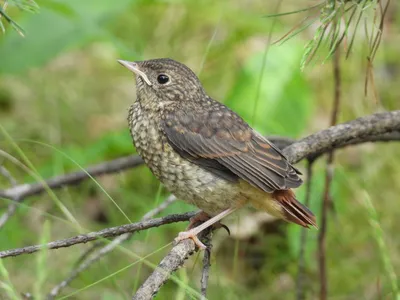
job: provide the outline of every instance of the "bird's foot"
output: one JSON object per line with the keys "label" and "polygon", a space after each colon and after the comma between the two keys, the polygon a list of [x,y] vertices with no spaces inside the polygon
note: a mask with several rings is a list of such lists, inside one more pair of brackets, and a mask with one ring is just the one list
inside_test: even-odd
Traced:
{"label": "bird's foot", "polygon": [[196,228],[193,228],[193,229],[183,232],[181,232],[177,235],[179,236],[175,238],[175,242],[178,243],[183,240],[188,239],[192,239],[198,248],[204,250],[207,248],[199,239],[197,236],[198,233],[197,232]]}
{"label": "bird's foot", "polygon": [[[199,239],[197,235],[203,230],[212,225],[212,229],[214,230],[222,227],[227,230],[228,234],[230,234],[230,231],[228,227],[220,222],[218,216],[211,218],[207,213],[203,212],[198,212],[195,216],[191,218],[186,232],[180,232],[177,238],[175,238],[175,242],[177,243],[188,238],[192,239],[198,248],[203,250],[207,248]],[[199,222],[203,223],[197,226],[196,226]]]}

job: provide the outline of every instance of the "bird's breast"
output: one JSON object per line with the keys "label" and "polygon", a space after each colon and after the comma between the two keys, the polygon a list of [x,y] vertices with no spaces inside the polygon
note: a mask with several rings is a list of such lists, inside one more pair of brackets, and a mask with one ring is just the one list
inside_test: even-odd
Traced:
{"label": "bird's breast", "polygon": [[140,105],[136,102],[130,109],[128,118],[132,139],[137,151],[155,176],[177,197],[198,207],[208,213],[213,214],[217,213],[233,205],[236,200],[239,200],[240,187],[217,176],[182,157],[171,147],[161,129],[159,117],[141,109]]}

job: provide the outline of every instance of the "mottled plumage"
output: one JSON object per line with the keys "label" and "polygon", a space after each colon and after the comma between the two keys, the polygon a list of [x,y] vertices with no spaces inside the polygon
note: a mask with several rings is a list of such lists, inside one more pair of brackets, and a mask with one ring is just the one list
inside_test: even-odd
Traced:
{"label": "mottled plumage", "polygon": [[300,186],[302,181],[299,177],[300,172],[290,164],[278,148],[252,129],[243,119],[224,105],[214,100],[207,95],[196,75],[185,65],[170,59],[157,59],[134,63],[119,61],[136,74],[137,99],[131,107],[129,113],[129,124],[133,141],[137,150],[156,177],[177,197],[198,207],[212,217],[227,209],[236,207],[248,202],[257,208],[268,212],[273,215],[306,227],[310,225],[316,226],[314,215],[296,199],[291,189]]}

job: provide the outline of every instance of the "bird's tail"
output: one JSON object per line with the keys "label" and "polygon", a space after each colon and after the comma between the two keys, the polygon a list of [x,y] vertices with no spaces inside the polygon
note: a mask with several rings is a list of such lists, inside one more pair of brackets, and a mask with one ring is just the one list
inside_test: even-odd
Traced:
{"label": "bird's tail", "polygon": [[289,189],[290,190],[284,190],[276,191],[272,193],[272,198],[280,203],[284,217],[286,221],[292,222],[307,228],[311,226],[318,228],[314,214],[305,206],[296,199],[293,191]]}

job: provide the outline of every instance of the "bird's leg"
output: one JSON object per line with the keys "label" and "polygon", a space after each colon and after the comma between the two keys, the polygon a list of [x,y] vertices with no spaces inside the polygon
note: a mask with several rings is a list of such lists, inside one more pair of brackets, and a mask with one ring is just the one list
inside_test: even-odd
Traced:
{"label": "bird's leg", "polygon": [[189,230],[195,227],[196,223],[200,222],[204,222],[210,219],[211,218],[208,214],[203,211],[201,211],[199,212],[191,218],[190,217],[188,228],[187,226],[186,230]]}
{"label": "bird's leg", "polygon": [[216,223],[226,216],[230,214],[235,211],[239,207],[233,207],[227,209],[215,216],[206,221],[200,225],[189,230],[184,232],[180,232],[178,236],[174,241],[179,242],[185,239],[191,238],[200,249],[206,249],[206,246],[198,239],[197,235],[202,231],[212,225]]}
{"label": "bird's leg", "polygon": [[[187,231],[195,227],[195,225],[199,222],[203,223],[211,218],[208,214],[203,211],[200,211],[200,212],[191,218],[190,218],[188,227],[186,229]],[[212,225],[214,230],[216,229],[223,228],[227,231],[230,236],[230,231],[228,227],[220,222],[220,220]]]}

